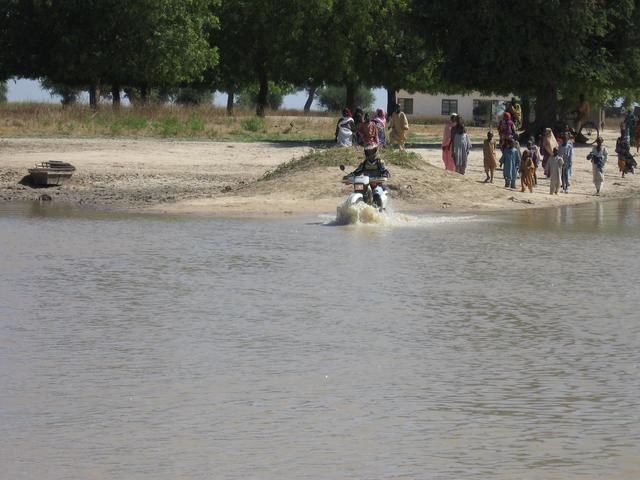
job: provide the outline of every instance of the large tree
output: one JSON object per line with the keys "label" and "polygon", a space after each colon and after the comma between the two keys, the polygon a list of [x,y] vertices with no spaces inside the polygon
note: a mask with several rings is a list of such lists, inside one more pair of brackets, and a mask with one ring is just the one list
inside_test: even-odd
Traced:
{"label": "large tree", "polygon": [[366,57],[369,61],[369,86],[383,86],[387,91],[387,111],[391,112],[396,103],[396,92],[401,89],[410,90],[433,91],[441,87],[437,80],[438,52],[429,48],[427,40],[421,35],[421,31],[412,20],[411,2],[407,0],[384,1],[377,9],[384,22],[375,29],[381,34],[372,36],[370,52]]}
{"label": "large tree", "polygon": [[332,85],[344,85],[346,89],[346,106],[352,108],[356,107],[356,93],[360,85],[370,86],[379,84],[376,77],[379,72],[372,71],[372,61],[381,37],[388,35],[389,10],[385,7],[391,7],[397,0],[351,0],[347,2],[331,2],[330,9],[316,18],[316,27],[311,33],[313,41],[308,44],[309,52],[304,58],[311,63],[306,70],[310,72],[311,76]]}
{"label": "large tree", "polygon": [[296,56],[302,64],[300,69],[318,84],[342,85],[346,87],[346,105],[353,109],[356,105],[356,93],[360,86],[386,88],[389,93],[388,107],[395,103],[395,93],[399,88],[429,90],[432,85],[436,53],[427,48],[420,29],[416,29],[410,20],[413,14],[410,0],[351,0],[347,2],[330,2],[330,8],[318,9],[314,14],[314,28],[310,28],[306,34],[307,42],[302,45],[306,50]]}
{"label": "large tree", "polygon": [[303,66],[309,65],[304,56],[312,42],[309,35],[314,35],[319,25],[317,19],[328,19],[332,0],[223,0],[220,11],[221,29],[217,43],[220,47],[221,57],[219,84],[227,91],[236,92],[254,83],[258,84],[256,115],[263,116],[268,105],[269,86],[270,82],[277,84],[287,83],[302,84],[309,75]]}
{"label": "large tree", "polygon": [[101,84],[112,89],[114,101],[119,99],[120,85],[135,85],[147,90],[153,85],[173,85],[197,79],[205,69],[216,62],[216,50],[209,45],[210,31],[217,27],[217,20],[212,11],[218,0],[82,0],[67,0],[63,2],[52,2],[48,0],[1,0],[3,4],[0,18],[3,22],[1,35],[4,53],[0,55],[0,73],[32,78],[45,77],[56,83],[89,86],[91,103],[95,106],[99,97]]}
{"label": "large tree", "polygon": [[464,89],[476,89],[483,92],[514,93],[535,99],[536,128],[556,124],[560,98],[576,98],[581,92],[590,97],[603,90],[621,88],[637,82],[640,72],[640,55],[638,51],[638,6],[636,1],[628,0],[611,1],[603,0],[514,0],[505,3],[494,0],[480,0],[473,2],[458,0],[414,0],[413,9],[416,25],[422,29],[425,40],[442,54],[441,74],[446,84]]}

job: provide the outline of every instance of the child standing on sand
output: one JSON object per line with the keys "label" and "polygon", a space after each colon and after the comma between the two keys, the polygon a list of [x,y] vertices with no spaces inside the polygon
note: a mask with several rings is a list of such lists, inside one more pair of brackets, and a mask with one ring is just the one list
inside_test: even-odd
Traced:
{"label": "child standing on sand", "polygon": [[521,192],[525,192],[526,187],[530,193],[533,193],[534,179],[535,166],[533,161],[532,156],[529,150],[524,150],[522,156],[522,160],[520,165],[521,187]]}
{"label": "child standing on sand", "polygon": [[538,186],[537,185],[537,173],[536,173],[540,163],[540,158],[541,158],[539,149],[535,143],[534,137],[530,137],[527,143],[527,148],[531,155],[534,166],[534,185]]}
{"label": "child standing on sand", "polygon": [[561,136],[562,142],[558,149],[558,154],[562,157],[563,161],[562,169],[561,186],[563,193],[567,194],[570,185],[569,180],[572,174],[573,145],[567,133],[566,133]]}
{"label": "child standing on sand", "polygon": [[484,168],[486,176],[485,183],[489,182],[493,183],[494,172],[496,168],[497,164],[496,153],[496,143],[493,139],[493,133],[489,131],[483,145],[484,164]]}

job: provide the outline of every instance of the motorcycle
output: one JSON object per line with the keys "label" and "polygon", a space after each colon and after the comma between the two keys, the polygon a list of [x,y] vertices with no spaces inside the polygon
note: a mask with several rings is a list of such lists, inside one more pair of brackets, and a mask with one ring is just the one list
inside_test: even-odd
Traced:
{"label": "motorcycle", "polygon": [[[353,185],[353,191],[346,200],[347,204],[354,205],[363,202],[375,208],[381,212],[386,210],[388,202],[387,192],[383,186],[384,182],[388,179],[384,177],[370,177],[366,175],[357,175],[353,172],[342,177],[342,183],[349,185]],[[340,170],[345,171],[345,165],[340,165]]]}

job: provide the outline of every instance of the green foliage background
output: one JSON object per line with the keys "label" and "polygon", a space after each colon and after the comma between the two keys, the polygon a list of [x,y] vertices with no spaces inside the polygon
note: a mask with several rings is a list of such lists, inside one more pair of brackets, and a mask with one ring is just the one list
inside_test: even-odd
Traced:
{"label": "green foliage background", "polygon": [[[122,92],[142,104],[149,102],[151,90],[179,90],[184,103],[199,103],[196,93],[219,90],[239,94],[241,104],[255,104],[257,115],[264,115],[266,107],[276,108],[284,91],[332,85],[345,87],[345,103],[354,108],[358,88],[384,87],[390,92],[389,104],[396,90],[447,92],[478,90],[485,93],[514,93],[535,107],[536,116],[546,123],[555,119],[561,100],[575,100],[581,92],[598,104],[615,95],[634,96],[640,83],[640,3],[636,0],[514,0],[510,2],[449,0],[303,0],[71,0],[0,0],[0,80],[15,77],[44,79],[53,91],[68,92],[66,99],[71,104],[78,90]],[[337,103],[326,102],[333,110]]]}
{"label": "green foliage background", "polygon": [[[320,90],[318,94],[318,101],[320,105],[328,111],[337,112],[341,112],[346,104],[346,87],[329,86]],[[371,109],[374,101],[374,96],[370,89],[362,86],[356,91],[355,104],[365,110],[365,111]]]}

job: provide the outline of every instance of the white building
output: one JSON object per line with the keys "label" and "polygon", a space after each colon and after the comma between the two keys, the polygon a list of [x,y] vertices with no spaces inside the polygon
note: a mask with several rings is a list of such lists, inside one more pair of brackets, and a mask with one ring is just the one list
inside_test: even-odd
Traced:
{"label": "white building", "polygon": [[511,96],[484,96],[477,92],[462,95],[456,94],[438,94],[434,95],[423,93],[410,93],[401,89],[397,94],[397,99],[403,110],[409,116],[448,118],[452,113],[456,113],[464,119],[466,123],[472,123],[485,124],[492,119],[496,119],[505,108],[505,103],[511,100]]}

